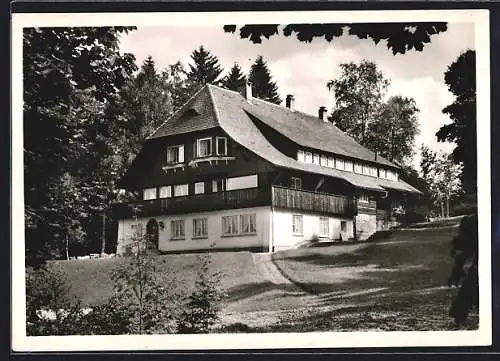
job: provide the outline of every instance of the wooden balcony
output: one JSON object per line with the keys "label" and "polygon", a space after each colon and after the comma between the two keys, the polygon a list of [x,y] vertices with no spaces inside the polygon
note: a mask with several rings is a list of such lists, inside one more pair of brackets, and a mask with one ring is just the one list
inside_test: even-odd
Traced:
{"label": "wooden balcony", "polygon": [[303,211],[317,212],[326,214],[350,217],[354,215],[356,211],[356,205],[353,198],[309,191],[273,186],[272,192],[273,206],[277,208],[292,209]]}
{"label": "wooden balcony", "polygon": [[310,212],[349,217],[353,216],[356,211],[356,206],[353,198],[309,191],[274,186],[268,187],[243,189],[212,193],[134,202],[115,204],[112,208],[113,216],[117,218],[132,218],[137,211],[137,217],[150,217],[171,214],[182,214],[194,212],[201,212],[215,210],[243,208],[272,205],[277,208]]}
{"label": "wooden balcony", "polygon": [[243,208],[270,205],[271,199],[271,195],[269,189],[265,188],[251,188],[213,193],[193,195],[169,198],[150,200],[137,201],[128,203],[122,203],[113,205],[112,210],[114,216],[120,218],[129,218],[134,216],[135,212],[134,208],[137,209],[137,217],[148,217],[171,214],[178,214],[216,210]]}

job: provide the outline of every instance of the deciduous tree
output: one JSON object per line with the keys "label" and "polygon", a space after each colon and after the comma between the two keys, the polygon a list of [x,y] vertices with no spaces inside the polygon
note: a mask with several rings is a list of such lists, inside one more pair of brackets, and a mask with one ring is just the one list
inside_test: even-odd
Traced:
{"label": "deciduous tree", "polygon": [[[447,30],[447,24],[443,22],[409,22],[405,23],[340,23],[330,24],[326,23],[320,24],[289,24],[282,27],[277,24],[242,25],[239,29],[239,36],[243,39],[247,38],[254,43],[261,43],[263,37],[268,39],[281,33],[285,36],[289,36],[296,35],[297,39],[302,42],[310,42],[316,38],[323,38],[329,42],[345,34],[356,36],[361,39],[370,39],[376,44],[384,40],[388,49],[392,50],[393,54],[403,54],[410,50],[421,51],[425,45],[431,41],[431,36],[438,34]],[[237,29],[237,25],[224,25],[224,32],[234,33]]]}
{"label": "deciduous tree", "polygon": [[464,168],[463,173],[463,178],[464,188],[470,192],[476,192],[477,180],[477,151],[476,128],[476,76],[475,51],[469,50],[459,56],[454,63],[450,65],[445,73],[445,81],[449,90],[455,97],[454,102],[443,109],[442,112],[450,116],[452,123],[442,126],[436,134],[439,141],[448,141],[453,142],[457,145],[452,154],[453,160],[457,163],[463,163]]}

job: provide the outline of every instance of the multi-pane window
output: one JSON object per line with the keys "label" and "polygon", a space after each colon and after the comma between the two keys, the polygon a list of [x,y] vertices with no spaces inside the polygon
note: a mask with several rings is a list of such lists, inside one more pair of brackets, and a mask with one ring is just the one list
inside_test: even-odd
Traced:
{"label": "multi-pane window", "polygon": [[184,239],[185,237],[185,221],[183,220],[172,220],[171,223],[171,238],[174,239]]}
{"label": "multi-pane window", "polygon": [[331,168],[335,168],[335,159],[336,158],[329,156],[327,160],[327,166]]}
{"label": "multi-pane window", "polygon": [[159,188],[159,198],[170,198],[172,195],[172,187],[170,186],[163,186]]}
{"label": "multi-pane window", "polygon": [[344,160],[342,159],[336,158],[335,161],[335,165],[336,169],[340,170],[344,170],[345,166]]}
{"label": "multi-pane window", "polygon": [[305,161],[306,163],[310,163],[314,162],[312,160],[312,153],[310,152],[305,152]]}
{"label": "multi-pane window", "polygon": [[294,234],[301,235],[303,232],[303,216],[301,215],[293,215],[292,222],[292,233]]}
{"label": "multi-pane window", "polygon": [[212,181],[212,192],[224,191],[225,189],[225,179],[218,179]]}
{"label": "multi-pane window", "polygon": [[354,163],[354,172],[360,174],[362,174],[362,164],[358,163]]}
{"label": "multi-pane window", "polygon": [[252,175],[237,177],[227,178],[226,181],[226,190],[233,190],[250,188],[254,188],[258,187],[258,177],[256,173]]}
{"label": "multi-pane window", "polygon": [[325,167],[328,166],[328,162],[327,157],[326,155],[321,155],[320,164],[320,165]]}
{"label": "multi-pane window", "polygon": [[341,232],[347,232],[347,222],[345,221],[341,221],[340,224]]}
{"label": "multi-pane window", "polygon": [[176,197],[180,196],[184,196],[188,195],[188,184],[181,184],[179,185],[175,185],[174,188],[174,196]]}
{"label": "multi-pane window", "polygon": [[297,153],[297,160],[301,162],[305,162],[305,156],[304,151],[300,150],[298,150]]}
{"label": "multi-pane window", "polygon": [[202,139],[198,139],[197,142],[197,157],[205,157],[211,155],[212,151],[211,147],[212,143],[212,139],[210,138],[204,138]]}
{"label": "multi-pane window", "polygon": [[319,165],[320,163],[320,155],[315,153],[313,157],[313,163]]}
{"label": "multi-pane window", "polygon": [[256,233],[256,214],[248,214],[240,216],[241,232],[243,234],[252,234]]}
{"label": "multi-pane window", "polygon": [[207,218],[202,218],[198,219],[193,219],[193,237],[198,238],[207,237],[208,233],[208,223]]}
{"label": "multi-pane window", "polygon": [[238,234],[238,218],[237,214],[232,216],[223,216],[222,219],[222,234],[225,235],[234,235]]}
{"label": "multi-pane window", "polygon": [[320,217],[320,231],[319,229],[320,236],[328,236],[329,234],[329,218],[327,217]]}
{"label": "multi-pane window", "polygon": [[369,166],[367,165],[362,165],[362,174],[365,175],[369,175],[370,173]]}
{"label": "multi-pane window", "polygon": [[227,139],[224,137],[217,137],[216,140],[216,149],[217,155],[227,155]]}
{"label": "multi-pane window", "polygon": [[372,176],[376,177],[377,175],[377,168],[373,166],[370,166],[369,169],[369,175]]}
{"label": "multi-pane window", "polygon": [[203,194],[205,191],[205,183],[203,182],[196,182],[195,185],[195,194]]}
{"label": "multi-pane window", "polygon": [[184,162],[184,146],[182,145],[176,145],[178,146],[173,146],[167,147],[167,163],[172,164],[180,163]]}
{"label": "multi-pane window", "polygon": [[291,188],[296,189],[302,189],[302,179],[297,177],[291,177]]}
{"label": "multi-pane window", "polygon": [[156,199],[156,188],[147,188],[143,190],[143,199],[145,200],[149,200]]}
{"label": "multi-pane window", "polygon": [[345,165],[344,170],[347,171],[352,172],[353,170],[353,162],[351,161],[346,160],[345,163]]}
{"label": "multi-pane window", "polygon": [[381,168],[379,170],[379,176],[380,178],[384,178],[385,180],[386,176],[386,170]]}

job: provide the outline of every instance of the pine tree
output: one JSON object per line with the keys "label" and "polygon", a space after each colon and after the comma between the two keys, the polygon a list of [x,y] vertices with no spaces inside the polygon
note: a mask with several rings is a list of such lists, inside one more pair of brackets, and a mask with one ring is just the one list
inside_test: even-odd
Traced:
{"label": "pine tree", "polygon": [[249,79],[253,86],[253,90],[252,94],[253,96],[279,105],[282,101],[279,96],[278,91],[278,87],[276,82],[272,81],[272,77],[265,61],[262,56],[258,56],[254,63],[252,64],[249,76]]}
{"label": "pine tree", "polygon": [[217,57],[213,55],[201,45],[200,47],[192,52],[191,57],[194,64],[189,65],[190,69],[187,76],[188,81],[191,87],[191,91],[194,93],[206,84],[219,84],[219,77],[223,71],[221,66]]}
{"label": "pine tree", "polygon": [[235,63],[231,69],[229,74],[224,78],[222,86],[230,90],[237,91],[238,91],[246,85],[246,78],[242,71],[241,67],[236,63]]}

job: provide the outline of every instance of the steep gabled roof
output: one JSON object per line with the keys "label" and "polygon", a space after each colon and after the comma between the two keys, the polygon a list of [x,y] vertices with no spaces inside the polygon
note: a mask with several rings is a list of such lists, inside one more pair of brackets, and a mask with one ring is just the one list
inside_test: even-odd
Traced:
{"label": "steep gabled roof", "polygon": [[[350,172],[342,171],[314,164],[300,162],[287,156],[274,147],[264,136],[251,119],[249,113],[298,144],[304,146],[367,161],[375,162],[375,154],[357,143],[332,124],[323,122],[312,116],[254,98],[249,102],[239,93],[208,84],[201,90],[178,112],[151,135],[149,139],[211,128],[219,126],[237,142],[258,156],[279,167],[318,174],[342,179],[358,187],[380,191],[391,189],[419,194],[418,190],[401,180],[397,182],[374,177],[365,176]],[[397,167],[396,165],[378,155],[376,163],[388,166]],[[196,109],[198,105],[199,113],[192,117],[182,117],[188,109]]]}

